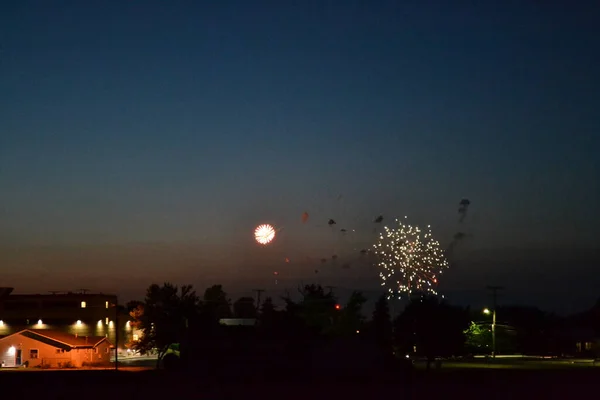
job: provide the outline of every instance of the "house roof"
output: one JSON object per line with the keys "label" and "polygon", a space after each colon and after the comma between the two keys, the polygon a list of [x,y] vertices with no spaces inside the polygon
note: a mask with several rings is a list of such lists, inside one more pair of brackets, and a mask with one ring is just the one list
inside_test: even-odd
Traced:
{"label": "house roof", "polygon": [[94,348],[106,340],[108,342],[106,337],[98,336],[90,336],[86,337],[73,335],[59,331],[39,329],[25,329],[1,339],[2,340],[14,335],[18,334],[49,345],[66,350],[92,348]]}

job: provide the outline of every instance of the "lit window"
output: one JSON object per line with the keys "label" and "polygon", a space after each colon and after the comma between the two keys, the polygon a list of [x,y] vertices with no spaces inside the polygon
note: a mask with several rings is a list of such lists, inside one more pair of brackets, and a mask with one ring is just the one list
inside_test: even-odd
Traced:
{"label": "lit window", "polygon": [[85,301],[82,301],[81,304],[81,308],[86,308],[87,305]]}
{"label": "lit window", "polygon": [[107,346],[105,349],[105,353],[109,354],[108,353],[110,352],[110,350]]}
{"label": "lit window", "polygon": [[109,323],[109,319],[110,318],[106,317],[105,322],[108,326]]}
{"label": "lit window", "polygon": [[109,303],[107,300],[105,303],[105,308],[109,308]]}
{"label": "lit window", "polygon": [[585,345],[585,350],[592,350],[592,343],[590,342],[586,342]]}
{"label": "lit window", "polygon": [[100,319],[97,324],[98,327],[102,327],[102,322]]}
{"label": "lit window", "polygon": [[139,336],[137,334],[133,334],[133,341],[137,341],[139,340]]}
{"label": "lit window", "polygon": [[37,359],[39,354],[39,353],[38,349],[30,349],[30,354],[29,352],[30,359]]}

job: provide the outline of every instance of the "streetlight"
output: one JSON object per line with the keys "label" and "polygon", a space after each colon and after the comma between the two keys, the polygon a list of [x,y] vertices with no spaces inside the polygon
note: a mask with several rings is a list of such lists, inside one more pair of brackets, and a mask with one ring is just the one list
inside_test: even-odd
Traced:
{"label": "streetlight", "polygon": [[492,314],[492,358],[495,359],[496,357],[496,311],[494,308],[491,312],[489,308],[484,308],[483,313],[487,315]]}

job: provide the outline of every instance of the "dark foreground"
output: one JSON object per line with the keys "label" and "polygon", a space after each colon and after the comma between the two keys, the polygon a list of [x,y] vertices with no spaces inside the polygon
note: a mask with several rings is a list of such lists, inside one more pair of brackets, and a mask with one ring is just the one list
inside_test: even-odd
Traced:
{"label": "dark foreground", "polygon": [[174,399],[178,398],[195,399],[234,399],[238,398],[283,399],[371,399],[376,398],[413,399],[536,399],[595,398],[598,394],[599,371],[595,369],[579,370],[511,370],[443,369],[438,371],[415,371],[409,376],[400,377],[396,382],[380,379],[375,375],[346,379],[332,376],[310,377],[280,377],[273,379],[245,379],[239,376],[213,377],[209,379],[193,374],[152,371],[133,372],[121,371],[82,371],[72,370],[50,371],[0,371],[0,382],[3,398],[42,398],[46,400],[83,398],[87,400],[98,399]]}

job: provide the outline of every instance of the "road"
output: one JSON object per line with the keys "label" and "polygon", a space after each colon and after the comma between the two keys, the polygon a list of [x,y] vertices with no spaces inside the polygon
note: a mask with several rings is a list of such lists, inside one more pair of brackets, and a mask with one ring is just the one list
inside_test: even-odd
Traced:
{"label": "road", "polygon": [[[521,369],[530,370],[553,369],[579,369],[584,368],[600,370],[600,364],[591,359],[577,359],[579,360],[559,359],[525,358],[521,357],[503,357],[505,358],[489,359],[455,360],[443,360],[441,364],[441,369]],[[422,361],[417,361],[414,366],[419,369],[426,369],[426,362]],[[435,362],[430,366],[435,369]]]}

